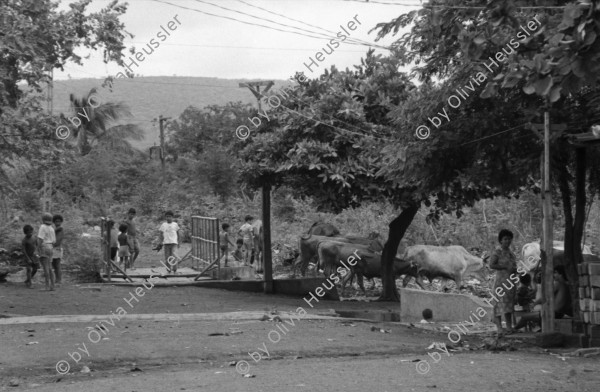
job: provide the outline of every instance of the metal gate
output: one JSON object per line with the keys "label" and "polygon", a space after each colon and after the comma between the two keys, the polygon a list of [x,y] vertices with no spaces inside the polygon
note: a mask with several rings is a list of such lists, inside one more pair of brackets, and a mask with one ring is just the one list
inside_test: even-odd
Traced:
{"label": "metal gate", "polygon": [[192,216],[192,231],[191,235],[192,251],[191,256],[198,267],[201,271],[195,279],[196,281],[204,274],[210,270],[217,269],[217,277],[220,272],[220,265],[219,261],[221,256],[220,254],[219,233],[219,220],[216,218],[208,217]]}

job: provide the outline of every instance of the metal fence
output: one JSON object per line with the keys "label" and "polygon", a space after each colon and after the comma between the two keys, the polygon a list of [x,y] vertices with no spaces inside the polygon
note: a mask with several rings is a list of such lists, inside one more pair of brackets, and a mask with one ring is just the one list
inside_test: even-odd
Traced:
{"label": "metal fence", "polygon": [[216,268],[219,274],[220,265],[219,261],[220,257],[219,230],[219,220],[216,218],[208,217],[192,216],[192,231],[191,235],[192,251],[191,257],[193,258],[194,262],[201,271],[197,278],[206,272],[211,269]]}

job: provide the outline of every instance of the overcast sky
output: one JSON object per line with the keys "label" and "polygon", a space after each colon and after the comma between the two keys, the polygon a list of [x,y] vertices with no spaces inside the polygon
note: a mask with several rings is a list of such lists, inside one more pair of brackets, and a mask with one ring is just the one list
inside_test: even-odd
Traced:
{"label": "overcast sky", "polygon": [[[395,38],[390,37],[375,43],[375,33],[367,34],[377,23],[386,22],[408,11],[419,8],[420,0],[379,0],[383,3],[416,4],[409,6],[349,0],[243,0],[248,3],[282,15],[278,16],[253,7],[237,0],[164,0],[167,4],[151,0],[130,0],[127,12],[122,18],[127,30],[136,37],[126,40],[126,46],[135,45],[139,52],[153,39],[160,45],[153,52],[132,68],[135,74],[146,76],[195,76],[229,78],[259,78],[286,79],[298,71],[304,71],[307,76],[314,77],[334,64],[341,69],[357,64],[367,51],[369,46],[350,45],[347,39],[320,63],[314,74],[310,74],[303,63],[310,63],[309,58],[326,46],[330,39],[317,39],[246,24],[181,8],[185,7],[284,30],[293,30],[305,35],[310,33],[260,20],[208,4],[212,3],[222,7],[272,20],[279,23],[314,31],[318,29],[285,18],[285,16],[338,33],[343,25],[352,37],[387,47]],[[63,72],[55,70],[54,79],[101,77],[115,74],[121,70],[114,64],[104,64],[100,53],[81,50],[77,53],[84,57],[91,55],[82,66],[68,64]],[[90,9],[94,11],[106,6],[110,0],[93,0]],[[163,41],[156,36],[162,30],[161,25],[172,34]],[[348,30],[347,24],[355,18],[361,23],[354,31]],[[167,24],[177,16],[179,23],[174,31],[169,30]],[[61,8],[65,10],[69,1],[62,0]],[[388,54],[388,50],[378,49],[380,53]]]}

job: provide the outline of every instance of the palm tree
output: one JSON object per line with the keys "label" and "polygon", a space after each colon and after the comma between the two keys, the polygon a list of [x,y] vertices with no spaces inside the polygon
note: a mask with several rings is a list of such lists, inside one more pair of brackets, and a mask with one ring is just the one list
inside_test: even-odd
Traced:
{"label": "palm tree", "polygon": [[114,125],[113,124],[123,118],[132,116],[129,107],[125,104],[121,102],[116,103],[110,102],[100,102],[96,87],[92,88],[88,94],[84,98],[79,98],[71,93],[69,98],[72,110],[74,115],[81,123],[74,132],[80,155],[84,156],[88,154],[94,144],[103,144],[112,149],[124,152],[132,152],[133,148],[127,139],[142,140],[144,136],[143,131],[139,126],[134,124]]}

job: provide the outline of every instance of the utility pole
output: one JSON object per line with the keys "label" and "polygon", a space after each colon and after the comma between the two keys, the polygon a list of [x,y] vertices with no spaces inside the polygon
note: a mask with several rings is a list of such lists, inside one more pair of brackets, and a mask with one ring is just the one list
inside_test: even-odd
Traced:
{"label": "utility pole", "polygon": [[159,117],[160,140],[160,152],[161,166],[163,182],[165,179],[165,158],[164,135],[164,128],[163,123],[169,119],[171,118],[169,117],[163,117],[161,114]]}
{"label": "utility pole", "polygon": [[[262,189],[262,209],[263,231],[263,251],[261,255],[264,275],[264,284],[263,288],[265,293],[273,293],[272,263],[271,244],[271,229],[270,216],[271,202],[270,198],[271,188],[271,184],[263,184]],[[248,87],[258,101],[258,108],[259,112],[262,110],[260,98],[274,85],[274,81],[263,81],[259,82],[239,83],[239,87]],[[261,85],[265,87],[262,93],[261,93],[260,89]]]}
{"label": "utility pole", "polygon": [[[258,107],[259,113],[262,109],[260,99],[264,94],[268,92],[270,88],[274,85],[274,81],[262,81],[258,82],[239,83],[239,87],[246,87],[250,89],[250,90],[256,98],[258,102]],[[264,91],[261,94],[260,89],[261,85],[265,87]]]}
{"label": "utility pole", "polygon": [[[567,129],[566,124],[558,124],[551,127],[549,114],[550,104],[547,100],[544,115],[544,124],[529,124],[530,129],[543,140],[544,148],[541,172],[542,176],[542,200],[543,222],[543,251],[540,245],[543,276],[542,283],[542,297],[544,301],[542,304],[542,332],[550,332],[554,331],[554,288],[553,271],[554,267],[553,258],[553,216],[550,173],[550,143],[551,139],[550,135],[551,129],[554,131],[563,131]],[[537,132],[542,129],[544,132],[543,136]]]}

